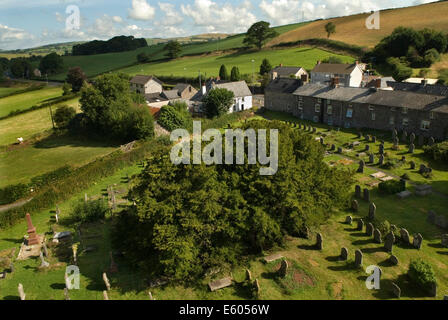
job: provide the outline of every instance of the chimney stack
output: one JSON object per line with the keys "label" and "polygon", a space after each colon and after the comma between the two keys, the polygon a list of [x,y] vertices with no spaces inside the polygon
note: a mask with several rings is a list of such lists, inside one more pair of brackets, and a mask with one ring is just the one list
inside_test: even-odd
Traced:
{"label": "chimney stack", "polygon": [[427,86],[428,82],[428,80],[424,79],[421,81],[421,83],[424,87]]}
{"label": "chimney stack", "polygon": [[337,77],[333,77],[331,80],[331,85],[334,89],[335,88],[339,87],[339,78]]}
{"label": "chimney stack", "polygon": [[317,65],[320,65],[321,63],[321,61],[319,59],[317,62]]}
{"label": "chimney stack", "polygon": [[379,79],[375,79],[375,87],[377,88],[381,88],[381,84],[382,82],[381,78],[377,78]]}

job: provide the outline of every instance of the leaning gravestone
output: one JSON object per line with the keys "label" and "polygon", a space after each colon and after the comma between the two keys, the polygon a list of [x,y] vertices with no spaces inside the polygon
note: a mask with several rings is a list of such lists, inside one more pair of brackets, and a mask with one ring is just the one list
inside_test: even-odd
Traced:
{"label": "leaning gravestone", "polygon": [[357,223],[357,231],[363,231],[364,226],[364,222],[363,219],[359,219]]}
{"label": "leaning gravestone", "polygon": [[249,269],[246,269],[246,281],[252,281],[252,277],[251,272]]}
{"label": "leaning gravestone", "polygon": [[353,200],[352,203],[352,209],[354,212],[358,212],[359,210],[359,204],[357,200]]}
{"label": "leaning gravestone", "polygon": [[376,211],[377,210],[376,205],[372,202],[371,204],[370,202],[369,211],[369,220],[373,221],[375,219]]}
{"label": "leaning gravestone", "polygon": [[278,272],[279,276],[283,278],[285,278],[286,277],[289,266],[288,262],[286,260],[282,260],[280,268]]}
{"label": "leaning gravestone", "polygon": [[392,291],[394,296],[399,299],[401,298],[401,290],[399,286],[397,284],[393,283],[392,284]]}
{"label": "leaning gravestone", "polygon": [[361,186],[357,185],[356,184],[355,191],[355,197],[357,198],[361,198],[362,196],[362,190]]}
{"label": "leaning gravestone", "polygon": [[40,253],[40,257],[41,263],[40,268],[47,268],[51,265],[46,261],[45,261],[42,250]]}
{"label": "leaning gravestone", "polygon": [[22,300],[22,301],[26,299],[26,296],[24,292],[23,285],[20,283],[19,282],[18,289],[20,300]]}
{"label": "leaning gravestone", "polygon": [[393,246],[395,242],[395,236],[391,231],[385,238],[385,245],[384,247],[387,252],[392,252],[393,250]]}
{"label": "leaning gravestone", "polygon": [[400,231],[400,234],[402,242],[407,245],[410,245],[410,238],[409,233],[406,229],[402,228]]}
{"label": "leaning gravestone", "polygon": [[358,266],[362,266],[363,264],[363,255],[361,251],[360,250],[356,250],[355,253],[355,265]]}
{"label": "leaning gravestone", "polygon": [[343,261],[347,261],[348,259],[348,257],[349,253],[347,248],[342,248],[341,251],[340,259]]}
{"label": "leaning gravestone", "polygon": [[375,229],[374,232],[374,241],[379,244],[383,243],[382,242],[382,235],[380,231],[381,230]]}
{"label": "leaning gravestone", "polygon": [[318,233],[316,237],[316,246],[317,250],[322,250],[323,248],[323,239],[322,234]]}
{"label": "leaning gravestone", "polygon": [[352,225],[353,221],[353,218],[351,216],[347,216],[345,222],[346,224],[351,225]]}
{"label": "leaning gravestone", "polygon": [[218,290],[228,287],[232,285],[232,279],[229,277],[226,278],[212,282],[209,283],[209,287],[212,292]]}
{"label": "leaning gravestone", "polygon": [[370,202],[370,190],[366,188],[365,190],[364,188],[364,200],[368,202]]}
{"label": "leaning gravestone", "polygon": [[372,237],[374,233],[374,227],[372,223],[368,223],[366,226],[366,235],[370,237]]}
{"label": "leaning gravestone", "polygon": [[389,260],[391,264],[396,266],[397,264],[398,266],[399,262],[398,258],[394,255],[392,255]]}
{"label": "leaning gravestone", "polygon": [[103,280],[108,291],[110,291],[111,288],[109,280],[106,274],[107,273],[103,273]]}
{"label": "leaning gravestone", "polygon": [[423,238],[421,234],[416,234],[418,235],[414,236],[413,242],[413,246],[417,249],[420,250],[422,246],[423,240]]}
{"label": "leaning gravestone", "polygon": [[336,149],[336,148],[335,144],[332,144],[331,147],[330,151],[335,151]]}

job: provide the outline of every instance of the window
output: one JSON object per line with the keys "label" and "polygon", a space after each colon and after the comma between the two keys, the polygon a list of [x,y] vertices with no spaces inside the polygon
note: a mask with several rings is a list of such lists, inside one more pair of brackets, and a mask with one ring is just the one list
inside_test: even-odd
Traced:
{"label": "window", "polygon": [[316,113],[320,113],[321,111],[321,109],[320,104],[316,104],[315,107],[315,111]]}
{"label": "window", "polygon": [[403,118],[402,123],[403,126],[408,126],[409,124],[409,119],[407,118]]}
{"label": "window", "polygon": [[430,112],[430,119],[433,120],[435,119],[435,116],[434,112]]}
{"label": "window", "polygon": [[320,105],[322,103],[322,99],[318,98],[318,100],[317,100]]}
{"label": "window", "polygon": [[370,111],[374,111],[375,110],[374,107],[375,106],[369,105],[369,109]]}
{"label": "window", "polygon": [[391,125],[395,125],[395,117],[393,116],[392,115],[389,119],[389,124]]}
{"label": "window", "polygon": [[376,120],[376,113],[372,112],[371,115],[371,120],[374,121]]}
{"label": "window", "polygon": [[352,108],[348,108],[347,111],[346,117],[348,118],[352,118],[353,116],[353,110]]}
{"label": "window", "polygon": [[402,112],[403,114],[407,114],[408,112],[408,108],[404,107],[403,109],[402,107]]}
{"label": "window", "polygon": [[430,128],[430,121],[424,121],[426,120],[422,121],[421,126],[421,130],[426,131],[428,131]]}
{"label": "window", "polygon": [[327,113],[328,115],[332,115],[332,106],[330,105],[328,106],[327,107]]}

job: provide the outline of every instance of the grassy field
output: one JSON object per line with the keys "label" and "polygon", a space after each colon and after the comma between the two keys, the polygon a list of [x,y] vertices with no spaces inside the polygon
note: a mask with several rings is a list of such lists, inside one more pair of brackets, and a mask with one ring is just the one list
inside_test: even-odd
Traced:
{"label": "grassy field", "polygon": [[54,170],[66,165],[71,165],[76,167],[81,166],[93,160],[98,157],[109,153],[115,150],[117,146],[99,142],[91,141],[86,141],[86,139],[63,136],[52,136],[31,145],[27,144],[12,147],[5,151],[0,151],[0,187],[12,184],[29,182],[31,178]]}
{"label": "grassy field", "polygon": [[[25,141],[35,135],[52,128],[52,123],[49,108],[41,109],[29,112],[9,118],[0,121],[0,145],[9,145],[17,142],[17,138],[21,137],[25,139]],[[67,105],[73,107],[79,112],[79,99],[74,99],[51,107],[54,112],[60,105]]]}
{"label": "grassy field", "polygon": [[[263,59],[267,57],[273,66],[283,63],[285,65],[299,65],[307,69],[312,69],[318,60],[324,59],[335,54],[318,49],[308,48],[292,48],[294,49],[274,50],[264,50],[259,52],[237,53],[222,56],[214,55],[210,55],[202,57],[191,57],[178,59],[170,62],[153,63],[135,66],[119,70],[130,75],[141,74],[152,74],[158,76],[177,76],[196,77],[199,70],[208,77],[218,75],[220,66],[225,63],[229,72],[233,66],[238,66],[242,74],[250,74],[253,72],[259,72],[259,67]],[[354,58],[340,55],[336,55],[342,58],[346,62],[353,62]],[[253,65],[251,60],[255,60]]]}
{"label": "grassy field", "polygon": [[25,110],[30,108],[36,105],[47,102],[62,95],[62,91],[61,87],[50,87],[50,86],[40,90],[24,93],[3,98],[0,99],[0,117],[6,116],[14,111],[21,110]]}
{"label": "grassy field", "polygon": [[415,29],[431,28],[442,31],[448,30],[448,17],[446,13],[448,10],[448,2],[438,2],[429,4],[404,8],[387,10],[381,11],[380,16],[381,23],[379,31],[374,29],[370,30],[366,28],[365,24],[366,18],[371,14],[361,14],[350,16],[312,22],[298,29],[283,34],[271,41],[268,45],[273,45],[285,42],[294,42],[300,40],[314,38],[327,38],[324,26],[330,21],[336,25],[336,33],[332,35],[330,39],[360,46],[371,47],[375,46],[382,38],[390,34],[396,27],[401,26],[411,27]]}

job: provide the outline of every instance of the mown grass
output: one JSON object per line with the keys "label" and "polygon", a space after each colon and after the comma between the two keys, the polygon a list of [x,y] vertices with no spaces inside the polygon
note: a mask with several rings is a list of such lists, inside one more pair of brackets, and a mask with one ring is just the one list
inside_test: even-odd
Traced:
{"label": "mown grass", "polygon": [[[25,139],[25,141],[34,136],[52,128],[52,123],[49,107],[32,111],[9,118],[0,120],[0,145],[9,145],[17,142],[17,138],[21,137]],[[55,112],[60,105],[67,105],[73,107],[79,112],[79,99],[68,100],[67,102],[52,106],[53,113]]]}
{"label": "mown grass", "polygon": [[11,96],[0,99],[0,117],[8,116],[11,112],[19,110],[26,110],[36,105],[47,102],[62,95],[62,89],[59,87],[46,87],[46,88],[39,90]]}
{"label": "mown grass", "polygon": [[[199,57],[193,57],[183,58],[168,62],[162,62],[139,65],[119,70],[121,72],[132,75],[139,74],[152,74],[158,76],[170,76],[197,77],[200,69],[202,74],[206,73],[207,77],[219,75],[219,69],[222,64],[226,65],[228,70],[235,66],[239,67],[241,73],[246,74],[258,73],[260,65],[263,59],[267,58],[273,66],[278,64],[301,66],[308,70],[313,68],[318,60],[322,60],[331,56],[338,56],[345,62],[353,62],[354,58],[347,56],[334,54],[323,50],[310,48],[294,48],[292,49],[255,51],[222,55],[224,56],[214,55]],[[251,60],[255,60],[254,64]]]}

